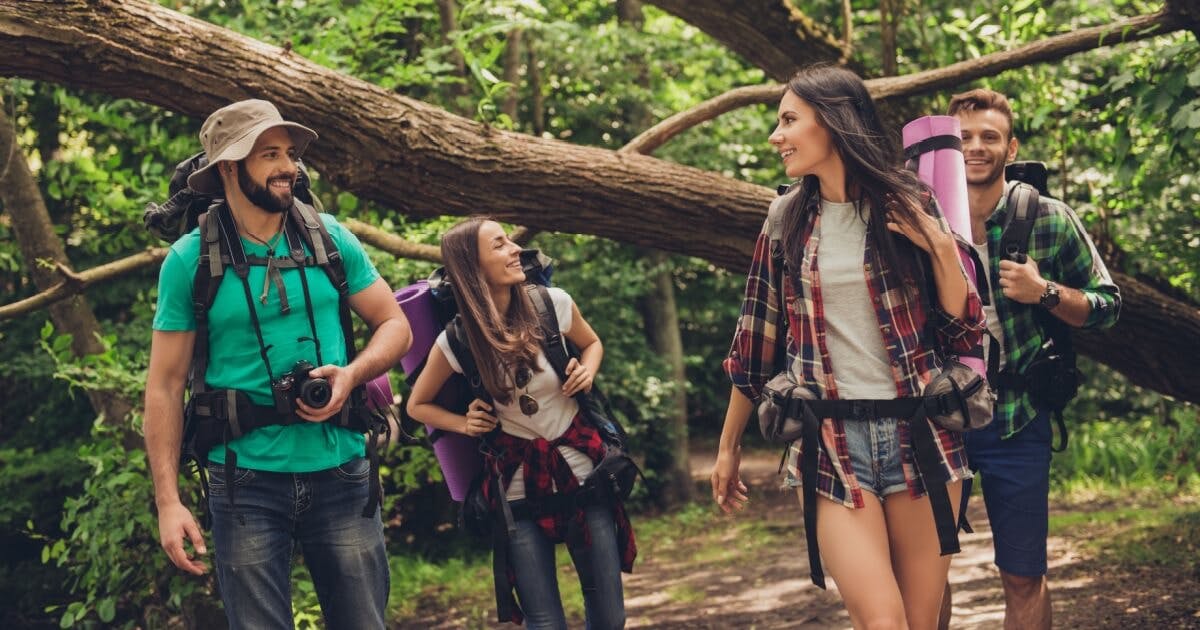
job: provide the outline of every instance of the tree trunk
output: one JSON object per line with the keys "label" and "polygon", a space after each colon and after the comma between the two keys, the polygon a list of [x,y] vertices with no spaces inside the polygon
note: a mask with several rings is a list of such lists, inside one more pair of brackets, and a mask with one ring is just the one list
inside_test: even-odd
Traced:
{"label": "tree trunk", "polygon": [[896,37],[902,0],[881,0],[880,5],[880,23],[882,68],[884,76],[894,76],[898,73]]}
{"label": "tree trunk", "polygon": [[778,81],[785,81],[801,67],[821,62],[839,62],[843,53],[842,42],[834,35],[824,30],[813,19],[802,12],[792,0],[647,0],[647,2],[668,11],[700,29]]}
{"label": "tree trunk", "polygon": [[687,380],[670,256],[661,250],[638,248],[639,253],[651,270],[648,276],[649,290],[642,301],[641,309],[648,342],[668,368],[668,376],[674,388],[664,432],[655,427],[656,436],[668,441],[668,447],[659,450],[661,461],[647,461],[647,467],[660,473],[664,477],[660,493],[660,504],[666,508],[691,500],[694,487],[692,482],[689,461],[688,436]]}
{"label": "tree trunk", "polygon": [[[538,229],[590,234],[702,258],[734,271],[745,270],[773,190],[659,160],[495,130],[313,64],[302,58],[150,3],[76,0],[51,4],[36,1],[0,4],[0,74],[50,81],[153,103],[186,115],[203,117],[234,99],[264,97],[279,104],[285,116],[318,129],[321,136],[306,156],[336,186],[413,216],[467,215],[486,207],[498,218]],[[1200,380],[1180,377],[1194,372],[1194,357],[1200,356],[1200,311],[1195,303],[1174,299],[1130,277],[1115,274],[1127,295],[1118,332],[1106,335],[1102,348],[1094,335],[1080,335],[1081,350],[1165,394],[1200,403]],[[1029,63],[1057,58],[1037,44],[1015,56],[965,61],[956,74],[940,70],[868,82],[873,91],[892,96],[947,85],[1022,59]],[[1122,21],[1133,26],[1096,38],[1087,28],[1058,38],[1057,56],[1183,28],[1190,23],[1175,14],[1164,13]]]}
{"label": "tree trunk", "polygon": [[[657,462],[647,456],[647,467],[660,473],[663,479],[661,490],[658,494],[661,506],[668,507],[691,500],[693,487],[691,479],[688,439],[687,379],[674,285],[673,266],[669,255],[660,249],[638,248],[639,255],[648,263],[650,270],[647,278],[649,289],[642,302],[643,325],[650,345],[667,366],[669,378],[674,388],[662,437],[666,442],[666,446],[655,449]],[[639,31],[644,23],[641,0],[617,0],[619,22]],[[629,115],[630,128],[643,130],[653,121],[647,105],[638,103]],[[644,59],[638,59],[637,82],[644,87],[649,83]]]}
{"label": "tree trunk", "polygon": [[449,101],[453,103],[458,113],[462,114],[469,110],[464,103],[458,102],[469,94],[469,78],[464,57],[461,51],[454,43],[454,33],[458,30],[457,19],[458,6],[455,0],[436,0],[439,13],[440,29],[444,44],[450,47],[449,60],[455,69],[455,75],[462,81],[451,84]]}
{"label": "tree trunk", "polygon": [[534,37],[526,38],[527,59],[529,90],[531,96],[530,113],[533,135],[540,138],[545,131],[545,98],[543,92],[543,83],[540,62],[537,53]]}
{"label": "tree trunk", "polygon": [[511,85],[505,93],[503,102],[499,110],[508,116],[513,123],[513,128],[517,128],[518,112],[518,99],[520,91],[520,68],[522,56],[522,28],[511,29],[507,35],[504,57],[503,72],[503,80]]}
{"label": "tree trunk", "polygon": [[[40,191],[16,138],[16,132],[0,100],[0,201],[11,220],[12,229],[27,269],[39,290],[45,290],[58,283],[56,264],[70,265],[63,244],[56,233]],[[72,334],[72,350],[77,357],[100,353],[105,350],[98,338],[101,328],[85,297],[76,295],[69,299],[57,302],[49,307],[51,319],[59,334]],[[121,427],[132,406],[113,392],[85,390],[95,412],[103,416],[106,423]],[[48,266],[40,261],[52,263]]]}

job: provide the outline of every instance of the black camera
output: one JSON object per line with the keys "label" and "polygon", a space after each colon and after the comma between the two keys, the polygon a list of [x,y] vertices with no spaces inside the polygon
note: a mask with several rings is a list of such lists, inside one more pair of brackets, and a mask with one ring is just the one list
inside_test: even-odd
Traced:
{"label": "black camera", "polygon": [[316,367],[308,361],[301,360],[296,362],[291,371],[274,381],[272,387],[276,408],[281,413],[290,413],[294,411],[292,401],[298,398],[310,407],[319,408],[323,407],[331,401],[332,389],[328,380],[320,377],[313,378],[307,374]]}

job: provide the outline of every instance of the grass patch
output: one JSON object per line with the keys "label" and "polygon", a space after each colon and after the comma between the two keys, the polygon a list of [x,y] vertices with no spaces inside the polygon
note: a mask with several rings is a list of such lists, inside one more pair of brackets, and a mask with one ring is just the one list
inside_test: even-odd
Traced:
{"label": "grass patch", "polygon": [[1064,503],[1074,503],[1071,508],[1050,516],[1050,532],[1057,534],[1067,534],[1079,542],[1087,552],[1104,561],[1120,565],[1141,566],[1151,565],[1181,570],[1190,575],[1200,569],[1200,542],[1195,535],[1200,529],[1200,494],[1165,496],[1160,488],[1150,487],[1147,492],[1129,494],[1130,488],[1110,488],[1094,496],[1091,501],[1080,501],[1078,496],[1066,497]]}

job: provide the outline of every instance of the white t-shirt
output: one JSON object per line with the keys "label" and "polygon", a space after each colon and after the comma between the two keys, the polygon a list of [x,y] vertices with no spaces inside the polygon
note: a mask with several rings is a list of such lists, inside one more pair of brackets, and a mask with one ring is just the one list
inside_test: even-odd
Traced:
{"label": "white t-shirt", "polygon": [[[999,369],[1003,369],[1006,364],[1006,355],[1004,351],[1005,343],[1003,331],[996,310],[996,292],[989,281],[988,285],[989,295],[989,304],[982,306],[986,319],[987,333],[998,342],[1001,351],[999,359]],[[980,244],[971,243],[984,265],[984,269],[990,269],[989,250],[987,242]],[[988,364],[991,347],[990,339],[983,340],[985,366]]]}
{"label": "white t-shirt", "polygon": [[[513,436],[528,440],[540,438],[552,441],[563,434],[579,411],[577,400],[562,394],[562,383],[544,353],[539,351],[537,361],[540,371],[535,372],[526,388],[515,389],[508,405],[495,401],[494,414],[499,420],[501,430]],[[549,292],[561,330],[564,335],[571,329],[573,299],[562,289],[550,287]],[[581,483],[595,466],[586,455],[573,448],[560,446],[559,450]],[[462,367],[450,346],[445,330],[435,340],[454,372],[462,374]],[[522,471],[519,467],[506,492],[509,501],[525,498],[525,489]],[[517,397],[526,392],[538,402],[538,412],[527,417],[520,409]]]}

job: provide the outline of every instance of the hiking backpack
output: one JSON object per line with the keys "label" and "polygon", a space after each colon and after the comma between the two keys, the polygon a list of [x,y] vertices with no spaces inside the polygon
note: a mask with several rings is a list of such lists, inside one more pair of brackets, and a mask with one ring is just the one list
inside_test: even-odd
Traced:
{"label": "hiking backpack", "polygon": [[[1080,380],[1070,326],[1044,309],[1034,305],[1034,316],[1046,338],[1036,357],[1023,374],[999,370],[999,343],[994,339],[990,339],[988,374],[988,380],[998,386],[1023,390],[1029,394],[1036,407],[1050,411],[1058,428],[1061,440],[1058,446],[1052,448],[1056,453],[1065,450],[1068,440],[1068,431],[1062,414],[1066,405],[1077,396]],[[1033,179],[1032,183],[1017,180],[1008,188],[1006,206],[1008,211],[1001,234],[999,255],[1018,264],[1026,261],[1034,225],[1041,212],[1039,188],[1045,189],[1045,166],[1036,162],[1021,162],[1021,167],[1010,172],[1017,176],[1027,176]]]}

